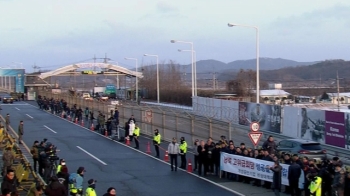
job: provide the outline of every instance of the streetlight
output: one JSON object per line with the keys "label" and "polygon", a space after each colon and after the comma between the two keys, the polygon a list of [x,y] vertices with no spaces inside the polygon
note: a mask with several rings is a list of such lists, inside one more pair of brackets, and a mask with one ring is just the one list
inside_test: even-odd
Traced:
{"label": "streetlight", "polygon": [[243,27],[252,28],[256,30],[256,70],[256,81],[257,79],[256,86],[256,103],[259,103],[260,95],[260,87],[259,82],[260,84],[259,73],[259,28],[255,26],[242,25],[240,24],[228,23],[228,27],[233,27],[238,26]]}
{"label": "streetlight", "polygon": [[191,49],[192,53],[191,51],[192,61],[191,59],[192,63],[192,97],[196,96],[195,95],[194,86],[194,59],[193,50],[194,52],[193,47],[193,42],[180,41],[176,40],[172,40],[169,42],[174,43],[182,43],[189,44],[191,45]]}
{"label": "streetlight", "polygon": [[[197,63],[196,58],[196,51],[193,50],[194,56],[194,84],[195,92],[195,96],[197,96],[197,78],[196,61]],[[178,49],[179,52],[191,52],[191,50],[184,50]]]}
{"label": "streetlight", "polygon": [[158,55],[146,54],[143,55],[145,56],[156,57],[156,61],[157,77],[157,103],[161,102],[160,101],[159,88],[159,62],[158,64],[159,59]]}
{"label": "streetlight", "polygon": [[[128,60],[134,60],[136,64],[136,73],[137,75],[138,67],[138,59],[136,58],[128,58],[126,57],[123,59]],[[136,74],[136,101],[138,101],[138,78]]]}

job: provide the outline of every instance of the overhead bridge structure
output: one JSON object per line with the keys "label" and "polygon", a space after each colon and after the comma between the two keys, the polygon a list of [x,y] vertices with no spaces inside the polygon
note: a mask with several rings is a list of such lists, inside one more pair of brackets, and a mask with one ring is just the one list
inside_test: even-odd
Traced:
{"label": "overhead bridge structure", "polygon": [[[143,76],[141,72],[138,72],[130,70],[120,66],[106,63],[81,63],[77,64],[73,64],[51,71],[43,73],[42,73],[38,76],[40,79],[44,79],[53,76],[69,76],[74,75],[89,74],[94,74],[113,75],[121,75],[129,77],[135,77],[142,78]],[[92,71],[91,69],[97,70],[96,69],[97,67],[98,71]],[[88,71],[80,71],[82,70],[86,70],[89,69]]]}

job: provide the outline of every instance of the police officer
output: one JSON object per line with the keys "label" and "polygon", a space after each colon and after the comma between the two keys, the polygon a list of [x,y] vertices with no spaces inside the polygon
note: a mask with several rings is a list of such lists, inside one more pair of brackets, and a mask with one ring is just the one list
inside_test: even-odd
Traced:
{"label": "police officer", "polygon": [[156,129],[154,130],[155,134],[153,139],[153,143],[155,147],[156,153],[156,157],[159,158],[159,147],[161,140],[161,136],[158,130],[159,129]]}
{"label": "police officer", "polygon": [[187,144],[184,137],[181,137],[180,140],[180,144],[179,146],[180,150],[181,164],[180,168],[185,169],[186,169],[186,158],[187,148]]}
{"label": "police officer", "polygon": [[139,142],[138,138],[140,134],[140,129],[137,124],[135,124],[135,128],[133,134],[135,141],[136,147],[134,148],[139,149]]}
{"label": "police officer", "polygon": [[97,181],[93,179],[89,179],[91,180],[88,180],[88,188],[86,189],[85,196],[95,196],[97,195],[95,191],[95,186],[96,186],[95,184]]}
{"label": "police officer", "polygon": [[314,169],[310,171],[310,172],[307,176],[307,178],[310,182],[310,184],[308,188],[310,192],[310,195],[315,196],[321,196],[322,194],[322,178],[318,176],[318,174],[316,170]]}

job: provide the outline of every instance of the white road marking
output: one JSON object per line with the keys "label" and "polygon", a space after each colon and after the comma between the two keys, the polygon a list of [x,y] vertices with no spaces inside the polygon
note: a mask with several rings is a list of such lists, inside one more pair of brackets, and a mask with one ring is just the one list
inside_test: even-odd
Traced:
{"label": "white road marking", "polygon": [[28,114],[26,114],[27,116],[33,119],[33,117]]}
{"label": "white road marking", "polygon": [[45,125],[43,125],[44,127],[56,134],[58,133]]}
{"label": "white road marking", "polygon": [[19,111],[20,109],[16,107],[14,108]]}
{"label": "white road marking", "polygon": [[76,146],[77,148],[84,152],[88,155],[90,156],[99,162],[104,165],[108,165],[106,163],[101,160],[90,153],[85,150],[79,146]]}
{"label": "white road marking", "polygon": [[1,106],[10,106],[23,105],[31,105],[29,104],[1,104]]}
{"label": "white road marking", "polygon": [[[170,165],[170,163],[166,162],[151,155],[136,149],[123,143],[117,141],[105,136],[98,133],[94,131],[91,131],[89,128],[83,127],[80,126],[82,128],[101,137],[108,139],[120,145],[128,148],[144,155],[156,160],[165,164]],[[178,170],[185,172],[190,175],[197,178],[201,179],[207,182],[217,186],[230,192],[236,194],[240,196],[245,196],[245,195],[241,193],[231,189],[225,186],[210,180],[200,176],[194,173],[190,173],[183,169],[178,168]],[[75,124],[75,123],[63,118],[62,118],[58,116],[55,116],[72,124],[79,126],[79,125]],[[38,108],[37,106],[31,104],[27,104],[33,107]],[[43,111],[54,116],[56,115],[54,115],[46,111]],[[79,149],[85,152],[84,150],[77,146]]]}

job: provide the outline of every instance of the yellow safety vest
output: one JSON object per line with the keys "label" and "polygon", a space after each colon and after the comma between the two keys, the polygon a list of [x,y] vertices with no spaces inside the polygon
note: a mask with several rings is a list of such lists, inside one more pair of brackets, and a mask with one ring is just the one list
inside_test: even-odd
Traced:
{"label": "yellow safety vest", "polygon": [[321,190],[322,184],[322,178],[317,176],[315,180],[312,180],[309,186],[310,193],[315,196],[321,196],[322,192],[322,188]]}
{"label": "yellow safety vest", "polygon": [[137,135],[137,138],[140,134],[140,128],[139,127],[135,127],[134,132],[133,132],[136,137]]}
{"label": "yellow safety vest", "polygon": [[158,144],[160,144],[161,140],[161,136],[158,132],[158,135],[155,135],[153,141],[154,141]]}
{"label": "yellow safety vest", "polygon": [[60,172],[62,167],[62,165],[58,165],[57,168],[56,174]]}
{"label": "yellow safety vest", "polygon": [[179,145],[180,151],[182,151],[184,153],[188,152],[187,151],[187,144],[185,140],[184,142]]}
{"label": "yellow safety vest", "polygon": [[93,188],[89,187],[86,189],[85,196],[97,196],[95,190]]}

